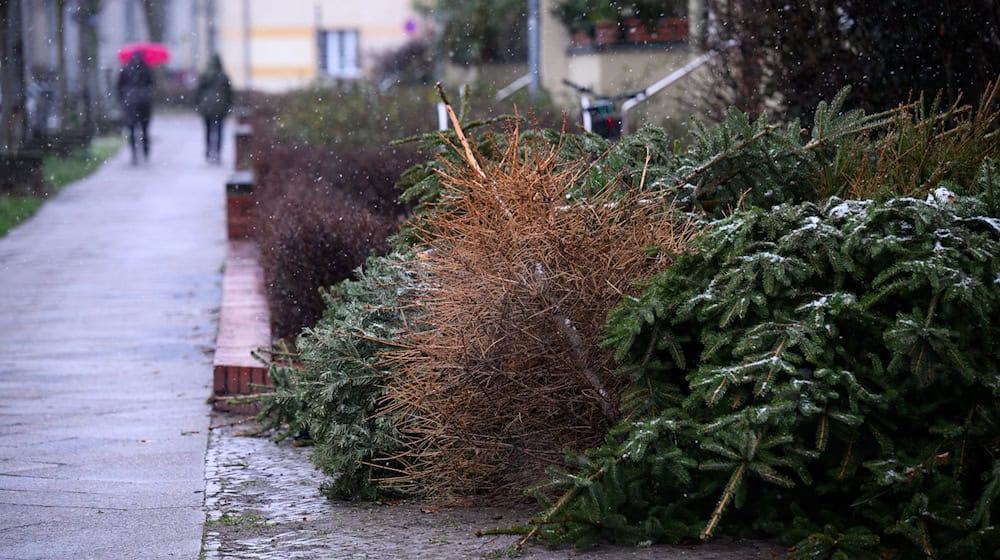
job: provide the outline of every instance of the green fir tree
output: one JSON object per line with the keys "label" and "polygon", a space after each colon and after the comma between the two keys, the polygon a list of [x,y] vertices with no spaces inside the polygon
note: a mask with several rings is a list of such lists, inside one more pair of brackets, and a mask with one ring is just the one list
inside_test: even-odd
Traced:
{"label": "green fir tree", "polygon": [[876,202],[839,200],[747,210],[708,224],[697,250],[651,280],[643,296],[629,299],[610,316],[607,338],[635,383],[633,418],[611,432],[605,446],[575,458],[576,472],[557,475],[552,482],[573,497],[552,506],[544,533],[555,540],[677,541],[722,532],[775,535],[797,544],[795,555],[805,558],[850,557],[874,548],[936,558],[980,557],[1000,547],[993,497],[997,492],[1000,349],[993,343],[1000,335],[995,319],[1000,315],[1000,223],[978,199],[963,197],[953,204],[905,198]]}
{"label": "green fir tree", "polygon": [[[280,429],[282,434],[306,438],[313,444],[313,462],[332,479],[323,490],[331,497],[373,499],[384,492],[372,478],[374,457],[387,455],[397,446],[392,416],[376,416],[386,376],[391,374],[381,363],[380,352],[391,347],[407,320],[413,321],[418,312],[403,303],[408,295],[421,286],[420,279],[400,264],[413,255],[391,254],[384,257],[372,257],[356,272],[357,279],[341,282],[322,293],[328,307],[317,326],[305,330],[296,342],[297,350],[291,354],[275,350],[270,367],[274,390],[261,398],[263,406],[260,414],[268,427]],[[378,468],[392,468],[382,463]]]}

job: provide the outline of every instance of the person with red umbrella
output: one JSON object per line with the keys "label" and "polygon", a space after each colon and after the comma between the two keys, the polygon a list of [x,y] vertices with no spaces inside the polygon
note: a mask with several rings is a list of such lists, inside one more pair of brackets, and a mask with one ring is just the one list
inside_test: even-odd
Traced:
{"label": "person with red umbrella", "polygon": [[117,82],[117,91],[122,110],[123,123],[128,127],[133,166],[139,163],[139,142],[141,141],[143,159],[148,161],[150,151],[148,130],[152,112],[152,101],[155,82],[151,69],[145,61],[141,52],[133,52],[127,63],[120,71]]}
{"label": "person with red umbrella", "polygon": [[125,45],[120,48],[117,54],[119,62],[123,65],[127,64],[128,62],[135,53],[141,53],[144,62],[150,66],[154,66],[166,64],[169,60],[169,52],[166,46],[160,43],[140,42]]}

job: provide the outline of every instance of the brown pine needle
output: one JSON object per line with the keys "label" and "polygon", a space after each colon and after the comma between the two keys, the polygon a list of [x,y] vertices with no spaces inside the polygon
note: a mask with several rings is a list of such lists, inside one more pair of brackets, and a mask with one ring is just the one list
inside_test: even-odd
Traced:
{"label": "brown pine needle", "polygon": [[[382,413],[397,419],[401,451],[390,459],[396,472],[383,472],[388,483],[443,499],[462,497],[499,502],[525,500],[520,489],[542,477],[549,466],[562,464],[564,448],[584,448],[596,445],[619,416],[618,399],[627,382],[615,375],[612,354],[598,344],[609,309],[638,289],[629,280],[655,274],[689,246],[696,228],[664,205],[641,203],[638,191],[623,193],[617,181],[602,187],[595,197],[566,206],[566,195],[591,163],[559,161],[561,139],[551,142],[538,138],[521,145],[517,125],[510,126],[499,158],[483,158],[461,128],[453,111],[448,112],[457,137],[458,164],[442,160],[442,201],[429,206],[412,231],[426,250],[414,265],[424,272],[432,284],[404,304],[422,308],[421,322],[399,336],[402,347],[384,353],[385,366],[395,373],[388,381]],[[385,458],[375,457],[371,464],[376,468]],[[657,248],[653,257],[645,252],[648,247]]]}

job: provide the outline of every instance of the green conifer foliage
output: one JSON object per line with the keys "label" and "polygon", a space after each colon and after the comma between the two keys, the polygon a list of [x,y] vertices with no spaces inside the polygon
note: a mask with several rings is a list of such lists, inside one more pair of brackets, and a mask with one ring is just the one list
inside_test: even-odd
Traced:
{"label": "green conifer foliage", "polygon": [[[396,447],[396,435],[391,416],[374,416],[388,372],[380,365],[379,353],[393,346],[393,340],[402,330],[404,324],[416,316],[415,310],[400,305],[402,299],[420,286],[420,278],[413,271],[420,267],[405,268],[400,264],[413,255],[391,254],[385,257],[370,257],[366,265],[356,271],[357,279],[344,281],[323,292],[327,307],[323,317],[315,327],[305,330],[297,341],[297,353],[286,356],[273,354],[270,372],[275,391],[262,397],[263,407],[260,417],[267,419],[269,426],[281,428],[285,435],[307,436],[314,445],[312,460],[324,473],[334,478],[323,490],[332,497],[373,499],[383,491],[371,478],[373,457],[386,455]],[[392,468],[390,464],[379,464],[379,468]]]}
{"label": "green conifer foliage", "polygon": [[751,209],[708,223],[697,250],[653,278],[642,295],[627,300],[610,315],[605,343],[613,348],[635,386],[626,401],[632,418],[611,431],[603,447],[568,459],[578,468],[536,489],[543,498],[558,487],[568,491],[542,521],[542,532],[555,540],[678,541],[725,532],[776,535],[797,544],[795,555],[802,558],[865,558],[880,550],[908,557],[981,558],[1000,548],[1000,526],[995,525],[1000,467],[1000,325],[1000,222],[978,198],[960,197],[953,205],[931,199],[895,198],[883,202],[839,200]]}
{"label": "green conifer foliage", "polygon": [[[518,159],[556,149],[553,164],[570,182],[547,201],[572,210],[601,200],[601,208],[615,208],[622,193],[642,204],[675,203],[699,219],[705,231],[696,251],[651,278],[628,278],[646,287],[612,312],[603,334],[628,381],[610,418],[624,418],[595,450],[566,455],[567,469],[534,489],[549,509],[536,529],[551,539],[583,543],[599,539],[633,543],[707,538],[718,532],[775,535],[794,543],[801,558],[880,556],[954,558],[980,557],[1000,548],[996,501],[1000,492],[1000,352],[996,320],[1000,315],[1000,149],[994,87],[977,110],[952,108],[940,115],[916,102],[875,116],[845,109],[847,91],[818,107],[811,131],[731,112],[722,124],[698,130],[686,149],[672,142],[661,129],[645,128],[613,145],[592,135],[562,136],[555,131],[531,130],[516,136],[487,132],[468,140],[481,163],[498,161],[516,138]],[[393,372],[380,358],[419,317],[406,303],[424,281],[393,258],[371,260],[358,279],[332,288],[323,320],[299,339],[297,354],[271,368],[277,389],[266,401],[275,421],[315,439],[317,463],[335,477],[331,495],[372,498],[381,491],[371,472],[393,472],[394,464],[371,465],[375,457],[399,457],[396,408],[383,389]],[[458,135],[450,131],[421,138],[442,149],[437,160],[412,168],[399,183],[427,224],[427,212],[462,212],[442,198],[442,171],[465,158]],[[411,228],[396,238],[396,248],[412,253],[414,243],[433,244],[436,229],[424,227],[417,236]],[[581,344],[597,346],[600,327]],[[468,434],[446,433],[459,441]]]}
{"label": "green conifer foliage", "polygon": [[730,110],[723,121],[711,126],[696,126],[689,147],[670,150],[662,131],[649,126],[611,147],[607,157],[600,162],[606,176],[620,175],[629,188],[643,188],[694,210],[704,211],[720,216],[740,205],[767,208],[780,204],[822,200],[832,195],[843,198],[884,200],[896,196],[917,196],[922,198],[942,184],[961,194],[980,193],[975,177],[984,160],[1000,153],[1000,135],[996,135],[998,87],[989,88],[977,107],[955,105],[941,111],[937,100],[928,103],[921,99],[875,115],[846,108],[850,90],[844,87],[831,101],[817,104],[811,130],[802,129],[796,121],[785,124],[770,123],[764,115],[754,121],[740,111]]}
{"label": "green conifer foliage", "polygon": [[[561,136],[557,131],[533,129],[523,132],[522,147],[560,145],[560,163],[590,162],[576,185],[569,189],[569,200],[584,200],[612,185],[619,189],[640,189],[688,209],[720,216],[740,205],[767,208],[780,204],[822,200],[829,197],[882,200],[896,196],[925,196],[943,183],[959,194],[978,194],[986,183],[975,179],[985,160],[1000,154],[1000,135],[993,133],[1000,117],[996,109],[1000,88],[996,84],[984,93],[978,107],[954,105],[942,111],[937,100],[928,103],[921,99],[875,115],[848,108],[850,88],[843,88],[831,100],[818,103],[810,130],[802,129],[797,121],[772,124],[765,115],[755,120],[735,109],[728,111],[721,123],[695,126],[688,144],[683,148],[660,128],[647,126],[613,144],[592,134]],[[439,159],[416,165],[405,173],[398,186],[404,189],[402,199],[423,205],[439,200],[441,160],[456,161],[460,150],[439,148],[458,145],[453,131],[419,136],[407,140],[421,140],[428,151],[439,151]],[[498,159],[506,147],[506,136],[487,130],[470,143],[487,159]],[[459,120],[468,131],[500,120],[465,123],[465,104]]]}

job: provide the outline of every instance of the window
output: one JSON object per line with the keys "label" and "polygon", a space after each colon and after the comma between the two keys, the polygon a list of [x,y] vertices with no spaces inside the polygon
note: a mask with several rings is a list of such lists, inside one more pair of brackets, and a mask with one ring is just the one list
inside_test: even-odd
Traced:
{"label": "window", "polygon": [[359,78],[361,74],[359,55],[359,34],[357,30],[325,30],[319,32],[319,70],[323,74],[339,78]]}

